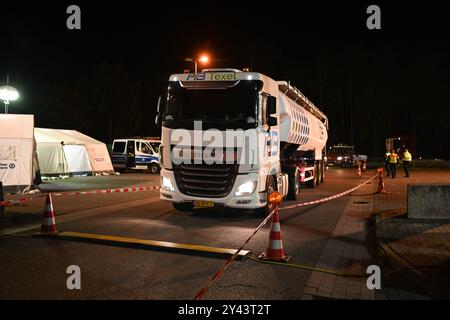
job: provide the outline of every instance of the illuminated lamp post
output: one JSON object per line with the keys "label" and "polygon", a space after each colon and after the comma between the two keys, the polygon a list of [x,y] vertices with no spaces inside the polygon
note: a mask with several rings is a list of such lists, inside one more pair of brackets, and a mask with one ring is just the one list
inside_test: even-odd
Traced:
{"label": "illuminated lamp post", "polygon": [[9,77],[7,77],[7,85],[3,86],[0,86],[0,99],[4,101],[5,107],[5,114],[9,113],[8,112],[8,107],[10,103],[10,101],[14,101],[18,99],[19,98],[19,94],[17,90],[13,87],[8,85],[9,81]]}
{"label": "illuminated lamp post", "polygon": [[208,56],[206,55],[202,55],[198,58],[186,58],[185,61],[190,62],[194,62],[194,71],[196,74],[198,70],[197,66],[199,61],[202,64],[207,64],[209,61],[210,60]]}

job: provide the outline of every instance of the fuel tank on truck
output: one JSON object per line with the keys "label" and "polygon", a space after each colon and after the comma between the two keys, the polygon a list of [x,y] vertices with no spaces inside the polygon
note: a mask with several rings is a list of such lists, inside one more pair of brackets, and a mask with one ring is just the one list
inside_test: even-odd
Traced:
{"label": "fuel tank on truck", "polygon": [[280,141],[286,142],[299,145],[298,150],[305,151],[312,150],[316,150],[316,159],[321,158],[321,153],[326,144],[328,136],[327,133],[326,123],[322,122],[323,120],[313,114],[301,106],[293,100],[281,92],[280,91],[279,98],[280,130]]}

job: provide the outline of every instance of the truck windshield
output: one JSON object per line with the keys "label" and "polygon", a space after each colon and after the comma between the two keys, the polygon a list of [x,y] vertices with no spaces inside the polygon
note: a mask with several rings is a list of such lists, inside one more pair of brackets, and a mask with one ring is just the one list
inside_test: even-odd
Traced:
{"label": "truck windshield", "polygon": [[260,89],[259,81],[245,81],[239,83],[232,87],[226,88],[184,88],[177,82],[170,83],[164,115],[164,126],[174,128],[178,128],[193,129],[194,121],[202,121],[202,129],[214,128],[221,129],[243,129],[254,128],[257,126],[258,108],[258,92]]}

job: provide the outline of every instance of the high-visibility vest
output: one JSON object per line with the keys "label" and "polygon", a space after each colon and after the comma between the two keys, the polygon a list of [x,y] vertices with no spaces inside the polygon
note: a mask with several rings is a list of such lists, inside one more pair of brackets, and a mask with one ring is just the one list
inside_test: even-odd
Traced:
{"label": "high-visibility vest", "polygon": [[412,156],[407,150],[405,153],[404,151],[403,157],[403,161],[412,161]]}
{"label": "high-visibility vest", "polygon": [[385,159],[387,162],[391,153],[389,152],[388,151],[385,155]]}
{"label": "high-visibility vest", "polygon": [[397,163],[397,161],[398,155],[394,152],[395,153],[391,153],[389,156],[389,163]]}

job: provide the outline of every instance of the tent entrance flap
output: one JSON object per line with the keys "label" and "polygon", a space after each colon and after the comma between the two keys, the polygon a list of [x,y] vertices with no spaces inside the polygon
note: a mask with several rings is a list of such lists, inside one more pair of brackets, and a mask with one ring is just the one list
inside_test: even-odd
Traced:
{"label": "tent entrance flap", "polygon": [[92,175],[92,169],[90,163],[88,154],[86,148],[86,146],[82,145],[64,145],[63,149],[70,173],[75,176],[78,175]]}

